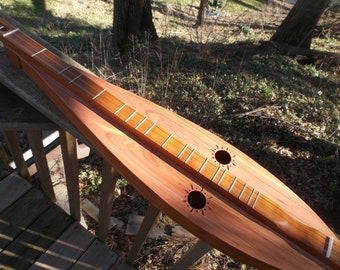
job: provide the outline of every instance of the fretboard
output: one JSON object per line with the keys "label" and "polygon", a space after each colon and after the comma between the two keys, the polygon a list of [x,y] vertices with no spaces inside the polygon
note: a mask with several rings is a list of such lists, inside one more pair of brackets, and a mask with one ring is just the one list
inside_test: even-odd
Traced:
{"label": "fretboard", "polygon": [[[67,87],[75,95],[92,107],[98,110],[102,114],[107,116],[113,121],[120,124],[124,129],[128,130],[142,140],[164,154],[170,159],[183,168],[195,174],[195,177],[199,177],[205,182],[225,191],[229,195],[251,208],[255,208],[258,200],[263,195],[245,182],[234,175],[228,170],[228,161],[232,162],[231,158],[206,157],[199,150],[180,139],[174,134],[161,127],[161,126],[125,102],[113,95],[111,89],[106,89],[94,81],[91,75],[74,67],[67,64],[54,54],[38,43],[33,41],[21,32],[14,30],[5,36],[5,43],[10,42],[17,45],[21,51],[19,55],[25,55],[31,63],[37,66]],[[224,151],[224,155],[229,155],[227,151]]]}
{"label": "fretboard", "polygon": [[[294,219],[286,213],[282,207],[247,183],[230,172],[229,168],[232,158],[228,152],[224,150],[217,151],[214,157],[208,157],[200,152],[196,147],[190,145],[149,118],[144,114],[114,95],[112,89],[103,87],[94,76],[66,63],[60,58],[27,36],[17,29],[11,29],[7,26],[1,26],[0,20],[0,37],[7,49],[47,74],[70,90],[72,94],[101,115],[119,125],[133,134],[140,140],[145,143],[188,172],[201,181],[246,210],[260,220],[283,234],[303,248],[305,248],[325,261],[340,266],[340,247],[339,240],[328,236]],[[20,67],[20,59],[16,64]]]}

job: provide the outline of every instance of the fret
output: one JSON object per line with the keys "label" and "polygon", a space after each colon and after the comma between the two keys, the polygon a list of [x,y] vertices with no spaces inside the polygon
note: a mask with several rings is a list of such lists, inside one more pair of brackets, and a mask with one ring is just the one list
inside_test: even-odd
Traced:
{"label": "fret", "polygon": [[177,157],[177,158],[185,163],[187,163],[189,160],[191,156],[195,151],[195,149],[189,145],[188,144],[186,145],[185,146]]}
{"label": "fret", "polygon": [[222,177],[218,180],[219,184],[220,187],[225,190],[229,192],[228,193],[236,197],[236,199],[239,193],[236,191],[238,190],[241,190],[241,186],[239,189],[237,187],[235,190],[235,185],[239,186],[240,183],[242,185],[243,182],[232,174],[228,169],[224,167],[225,169],[225,173],[223,173],[223,177]]}
{"label": "fret", "polygon": [[192,149],[192,150],[188,156],[185,160],[184,162],[187,163],[194,153],[195,151],[195,149]]}
{"label": "fret", "polygon": [[259,197],[260,193],[258,191],[255,198],[255,199],[251,206],[251,208],[253,208],[254,209]]}
{"label": "fret", "polygon": [[[86,74],[83,76],[82,77],[79,73],[78,77],[72,80],[72,84],[76,86],[85,93],[90,96],[91,99],[96,96],[100,93],[104,91],[104,88],[101,86],[95,83],[93,83],[91,79],[86,76]],[[110,94],[113,97],[110,99],[116,98]]]}
{"label": "fret", "polygon": [[[233,180],[232,184],[229,188],[228,191],[231,195],[240,200],[244,203],[245,203],[246,199],[246,195],[245,197],[244,194],[248,194],[248,190],[250,191],[250,189],[248,189],[246,183],[240,179],[237,178],[237,177],[233,177],[236,178],[236,181]],[[244,200],[241,200],[241,195],[242,196],[244,197]]]}
{"label": "fret", "polygon": [[242,199],[241,198],[247,186],[247,182],[246,184],[245,182],[238,196],[238,199]]}
{"label": "fret", "polygon": [[237,177],[234,177],[234,178],[229,188],[228,189],[229,194],[230,193],[234,186],[237,181]]}
{"label": "fret", "polygon": [[190,151],[192,152],[189,154],[184,162],[193,170],[198,172],[202,175],[206,177],[208,173],[210,175],[212,171],[207,169],[209,169],[209,166],[207,166],[209,159],[204,155],[196,151],[198,150],[194,148]]}
{"label": "fret", "polygon": [[[15,28],[17,29],[14,29],[4,34],[3,33],[3,37],[7,37],[12,34],[20,30],[18,29],[20,28]],[[5,28],[6,31],[6,27],[3,26],[1,29]]]}
{"label": "fret", "polygon": [[170,134],[166,139],[161,145],[161,147],[163,147],[164,148],[167,143],[173,136],[173,134]]}
{"label": "fret", "polygon": [[98,93],[98,94],[93,97],[92,96],[92,100],[94,100],[106,91],[106,89],[103,89],[103,90]]}
{"label": "fret", "polygon": [[227,173],[227,171],[225,168],[223,173],[217,182],[217,185],[220,185],[222,182],[226,173]]}
{"label": "fret", "polygon": [[[43,49],[44,47],[38,43],[32,40],[20,31],[17,31],[20,29],[15,29],[11,31],[4,34],[3,37],[6,37],[7,40],[12,42],[18,44],[23,52],[30,56],[31,55]],[[15,33],[15,35],[11,35],[14,33]]]}
{"label": "fret", "polygon": [[147,117],[145,117],[139,125],[138,123],[138,128],[136,128],[140,133],[144,135],[144,134],[146,131],[148,129],[155,123],[153,122]]}
{"label": "fret", "polygon": [[177,158],[179,157],[181,152],[185,146],[186,145],[184,142],[177,138],[173,136],[171,136],[168,140],[162,147],[167,151],[173,156]]}
{"label": "fret", "polygon": [[249,205],[253,196],[255,192],[255,189],[253,188],[249,197],[246,203],[248,205]]}
{"label": "fret", "polygon": [[168,131],[164,129],[155,123],[153,125],[149,127],[149,128],[145,133],[144,135],[149,138],[152,142],[159,146],[161,146],[165,139],[169,137],[169,135]]}
{"label": "fret", "polygon": [[147,135],[149,133],[156,124],[157,123],[154,123],[142,134]]}
{"label": "fret", "polygon": [[209,158],[206,158],[205,160],[199,169],[198,172],[201,172],[209,160]]}
{"label": "fret", "polygon": [[[73,85],[77,87],[77,90],[81,92],[79,93],[86,94],[87,98],[91,98],[92,99],[104,90],[101,86],[95,83],[89,78],[86,75],[86,73],[83,73],[74,67],[70,66],[67,66],[62,69],[59,73],[67,82],[68,83]],[[111,94],[108,95],[110,95],[114,98]]]}
{"label": "fret", "polygon": [[129,120],[129,125],[135,129],[137,129],[137,127],[139,124],[143,124],[141,123],[145,118],[145,116],[137,111],[132,119]]}
{"label": "fret", "polygon": [[180,155],[179,160],[184,161],[182,162],[187,163],[190,158],[190,157],[194,152],[194,148],[193,148],[189,145],[187,145],[187,146],[183,153]]}
{"label": "fret", "polygon": [[[68,82],[71,84],[75,81],[83,76],[83,74],[79,74],[79,75]],[[82,88],[81,90],[83,90]]]}
{"label": "fret", "polygon": [[34,57],[39,54],[47,50],[48,49],[44,48],[43,49],[31,55],[31,57]]}
{"label": "fret", "polygon": [[135,128],[136,130],[139,129],[140,126],[144,124],[144,122],[149,118],[145,116],[142,120]]}
{"label": "fret", "polygon": [[251,191],[251,195],[250,193],[248,200],[244,202],[248,205],[248,206],[253,207],[251,206],[256,204],[256,202],[259,192],[255,189],[253,187],[253,191]]}
{"label": "fret", "polygon": [[181,151],[177,156],[178,159],[180,159],[180,158],[184,152],[185,152],[188,147],[188,145],[186,144]]}
{"label": "fret", "polygon": [[67,66],[63,69],[56,73],[59,75],[65,71],[72,67],[72,66],[69,65]]}
{"label": "fret", "polygon": [[[195,165],[195,167],[198,171],[200,168],[204,161],[205,163],[206,158],[208,158],[208,160],[207,162],[201,170],[200,173],[202,175],[209,181],[211,181],[211,179],[216,179],[220,176],[222,167],[220,169],[219,167],[220,165],[210,158],[198,152],[195,153],[195,158],[197,165]],[[190,161],[189,164],[191,163]]]}
{"label": "fret", "polygon": [[118,99],[116,98],[112,99],[112,95],[106,91],[105,91],[95,99],[96,103],[99,105],[109,113],[111,114],[114,111],[121,107],[124,103]]}
{"label": "fret", "polygon": [[239,196],[239,198],[242,202],[248,206],[251,204],[254,197],[257,193],[257,191],[252,186],[248,185],[248,183],[242,181],[244,186],[242,187],[243,191],[239,191],[243,193]]}
{"label": "fret", "polygon": [[35,60],[36,59],[45,66],[51,70],[59,75],[64,72],[68,69],[72,67],[71,66],[60,60],[58,57],[47,50],[35,56]]}
{"label": "fret", "polygon": [[[193,170],[199,172],[200,168],[201,170],[200,174],[205,176],[205,175],[201,173],[206,170],[203,168],[207,166],[207,162],[209,161],[209,157],[207,161],[206,158],[207,160],[206,156],[196,151],[198,150],[195,149],[194,148],[185,161],[186,164]],[[202,168],[202,166],[205,162],[205,164]]]}
{"label": "fret", "polygon": [[327,246],[325,254],[325,257],[328,258],[332,255],[331,254],[333,247],[333,243],[334,239],[333,236],[331,236],[329,237],[328,235],[327,240]]}
{"label": "fret", "polygon": [[[231,173],[227,164],[219,164],[208,156],[199,152],[195,145],[191,146],[175,136],[129,105],[116,97],[100,85],[100,81],[80,70],[71,66],[39,44],[21,32],[18,28],[14,29],[0,25],[0,32],[3,32],[2,39],[9,52],[12,61],[22,68],[37,81],[44,78],[39,78],[39,71],[45,72],[52,77],[51,83],[55,81],[62,84],[70,90],[71,94],[83,101],[89,102],[93,110],[100,115],[117,122],[129,131],[133,132],[140,140],[146,143],[151,143],[150,147],[157,145],[161,147],[161,153],[167,152],[165,156],[173,158],[178,165],[189,172],[196,171],[192,176],[203,182],[212,182],[212,186],[220,188],[227,192],[222,193],[228,198],[233,197],[255,211],[260,221],[271,221],[275,223],[273,229],[280,232],[284,232],[290,239],[297,240],[299,246],[310,248],[325,257],[337,262],[339,261],[339,255],[334,256],[335,253],[339,254],[337,237],[323,235],[309,226],[304,226],[301,230],[293,227],[300,222],[290,216],[279,204],[262,194]],[[312,240],[314,236],[319,239],[318,244],[323,240],[322,253]],[[29,70],[30,67],[37,68],[37,75]],[[289,226],[280,226],[283,219]],[[301,232],[306,233],[308,237],[300,236]],[[281,217],[279,221],[275,221],[275,217]],[[20,62],[23,57],[24,61]]]}
{"label": "fret", "polygon": [[[68,83],[78,76],[82,75],[82,74],[79,70],[72,66],[65,66],[67,67],[63,67],[59,68],[63,71],[58,71],[58,74],[62,76],[67,82]],[[45,59],[48,60],[50,59]]]}
{"label": "fret", "polygon": [[123,121],[128,122],[131,118],[132,120],[133,116],[137,113],[137,110],[135,110]]}
{"label": "fret", "polygon": [[[212,178],[211,179],[211,180],[213,183],[215,179],[219,173],[222,167],[223,166],[219,165]],[[223,175],[222,173],[222,175],[221,178]]]}
{"label": "fret", "polygon": [[138,112],[133,108],[127,104],[125,104],[125,105],[114,112],[114,115],[120,119],[121,120],[125,122],[127,122],[126,119],[131,116],[132,117],[133,115],[131,114],[136,113]]}
{"label": "fret", "polygon": [[123,103],[121,107],[120,107],[112,113],[115,115],[118,114],[126,105],[127,107],[127,103]]}

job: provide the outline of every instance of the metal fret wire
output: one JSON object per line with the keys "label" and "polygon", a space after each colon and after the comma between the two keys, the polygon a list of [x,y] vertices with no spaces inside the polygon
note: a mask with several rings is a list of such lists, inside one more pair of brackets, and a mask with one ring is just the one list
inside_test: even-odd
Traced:
{"label": "metal fret wire", "polygon": [[[92,87],[83,80],[84,75],[77,69],[69,65],[65,67],[65,62],[55,60],[56,56],[39,44],[37,45],[42,47],[36,52],[30,52],[32,57],[39,58],[38,60],[58,75],[62,76],[71,83],[76,86],[82,91],[88,94],[92,93],[84,87],[77,83],[78,80],[83,81],[88,87]],[[28,43],[24,36],[16,35],[16,38],[23,42],[21,44],[22,46],[26,45],[25,52],[30,48],[37,49],[31,45],[31,43]],[[217,183],[219,186],[224,180],[226,174],[232,175],[225,168],[222,174]],[[212,160],[206,160],[200,165],[199,174],[203,167],[207,164],[213,165],[214,169],[216,167]],[[213,182],[216,177],[223,166],[219,165],[216,169],[213,177],[209,180]],[[107,91],[103,89],[94,96],[89,95],[92,100],[98,99],[102,93]],[[196,153],[198,153],[195,148],[192,148],[191,152],[184,162],[185,163]],[[232,183],[230,184],[228,192],[230,193],[238,178],[234,177]],[[181,151],[176,158],[179,159],[180,157],[190,145],[185,145]],[[179,141],[181,141],[168,132],[169,138],[166,139],[166,142],[170,141],[173,138]],[[143,135],[144,136],[149,133],[156,124],[154,122]],[[137,130],[139,126],[143,124],[149,117],[145,117],[134,129]],[[255,192],[255,189],[253,189],[246,203],[247,205],[250,201]],[[254,208],[260,193],[256,191],[257,193],[256,198],[251,207]],[[72,78],[66,74],[64,74],[65,71],[68,71],[72,74],[76,75],[76,77]],[[239,196],[240,198],[247,186],[249,185],[245,184],[242,189]],[[109,107],[111,103],[105,100],[101,102]],[[48,61],[41,57],[39,57],[40,54],[44,54],[44,56]],[[138,112],[135,109],[133,115],[128,119],[130,119]],[[112,95],[112,97],[124,104],[122,101]],[[125,104],[121,107],[125,107],[130,106]],[[53,65],[49,64],[53,62]],[[124,108],[120,108],[119,111]],[[93,84],[97,86],[99,85]]]}
{"label": "metal fret wire", "polygon": [[[256,192],[256,196],[251,206],[250,207],[254,209],[257,202],[261,194],[253,188],[249,186],[252,190],[250,195],[246,202],[247,206],[250,203],[255,192]],[[57,74],[57,76],[59,72],[61,74],[69,68],[65,67],[63,68],[66,70],[58,70],[42,59],[39,60],[43,63]],[[328,243],[326,253],[326,258],[330,257],[330,254],[332,249],[333,239],[332,237],[327,237]],[[8,32],[3,35],[4,38],[6,35],[6,38],[10,37],[13,33],[18,32],[18,29],[15,29]],[[238,197],[240,199],[243,193],[247,186],[246,182],[244,185]],[[231,184],[229,188],[229,191],[231,191],[233,187],[237,180],[236,176],[234,179]],[[226,173],[226,169],[218,181],[218,184],[222,183],[223,181],[224,176]],[[185,146],[177,157],[178,159],[188,146],[187,143]],[[217,176],[219,169],[220,171],[221,166],[219,166],[216,171],[212,179],[213,179]],[[77,85],[79,89],[88,93],[88,91],[79,85]],[[186,161],[190,159],[192,154],[196,151],[194,148],[193,149]],[[43,49],[43,51],[34,53],[30,56],[38,55],[44,51]],[[60,61],[56,62],[56,64],[57,64],[64,63]],[[79,77],[79,78],[75,78],[74,81],[81,78],[82,76]],[[145,119],[141,121],[143,122],[148,118],[146,116]],[[205,166],[202,163],[201,168]],[[103,88],[101,92],[105,92]],[[209,164],[213,161],[209,160]],[[228,175],[231,176],[230,172]],[[25,40],[21,38],[24,42]],[[203,163],[206,164],[206,161]],[[22,43],[21,46],[23,47]],[[113,95],[112,97],[115,98]],[[116,98],[118,101],[119,99]],[[151,125],[154,126],[155,124]],[[3,27],[0,28],[3,29]],[[166,141],[168,141],[167,138]],[[106,104],[109,105],[111,104]]]}

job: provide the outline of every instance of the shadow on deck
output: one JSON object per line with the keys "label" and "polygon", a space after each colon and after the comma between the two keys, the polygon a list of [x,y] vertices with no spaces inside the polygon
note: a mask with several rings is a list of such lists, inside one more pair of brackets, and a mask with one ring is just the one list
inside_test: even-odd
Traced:
{"label": "shadow on deck", "polygon": [[115,263],[119,262],[117,255],[101,242],[100,242],[90,233],[60,208],[49,200],[45,195],[25,180],[16,174],[12,173],[0,181],[0,268],[11,269],[111,269]]}
{"label": "shadow on deck", "polygon": [[[57,125],[52,122],[21,100],[0,83],[1,96],[0,103],[0,131],[4,133],[11,150],[11,154],[15,161],[17,172],[7,165],[8,158],[4,157],[5,153],[1,152],[0,161],[0,269],[99,269],[134,269],[130,266],[125,264],[125,260],[121,258],[87,230],[78,222],[80,215],[78,182],[77,173],[68,171],[66,175],[71,182],[72,178],[76,181],[72,190],[69,194],[77,193],[76,200],[66,202],[74,205],[68,205],[71,210],[71,216],[53,202],[57,200],[52,185],[51,176],[47,162],[49,154],[43,146],[41,134],[41,130],[59,129]],[[32,148],[34,163],[28,168],[15,135],[17,130],[24,130],[28,136]],[[37,173],[42,191],[31,184],[31,176]],[[75,152],[65,161],[69,164],[76,161]],[[67,142],[74,139],[67,138]]]}
{"label": "shadow on deck", "polygon": [[[8,174],[4,173],[7,169],[0,164],[0,269],[125,269],[131,269],[149,234],[161,212],[156,206],[150,204],[141,223],[136,230],[136,236],[130,250],[125,258],[120,257],[107,247],[104,243],[108,233],[111,220],[111,211],[114,198],[113,194],[118,176],[118,173],[107,160],[103,159],[102,176],[102,182],[100,186],[100,199],[98,219],[98,227],[95,237],[78,223],[81,219],[77,155],[77,139],[91,146],[84,136],[27,76],[10,64],[2,44],[0,44],[0,131],[5,139],[10,160],[3,159],[1,155],[2,146],[0,142],[0,159],[6,164],[13,160],[16,173]],[[54,203],[57,199],[53,188],[47,153],[42,134],[45,131],[57,131],[59,135],[57,142],[60,147],[65,176],[65,181],[67,192],[67,203],[70,215],[65,212]],[[195,244],[179,259],[172,265],[171,269],[187,269],[212,248],[202,240],[197,240]],[[33,166],[29,166],[17,137],[18,130],[26,135],[29,148],[32,154],[31,159],[35,168],[31,170]],[[71,59],[67,57],[38,37],[32,34],[35,39],[61,57],[66,62],[73,66],[82,67]],[[33,174],[37,174],[42,192],[31,185]],[[24,28],[17,23],[0,12],[0,17],[4,17],[13,25]]]}

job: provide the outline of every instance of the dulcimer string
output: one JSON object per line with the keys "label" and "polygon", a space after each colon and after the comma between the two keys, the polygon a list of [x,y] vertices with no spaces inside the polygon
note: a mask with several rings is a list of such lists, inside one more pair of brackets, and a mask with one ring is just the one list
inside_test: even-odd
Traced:
{"label": "dulcimer string", "polygon": [[[84,73],[73,67],[61,61],[46,49],[30,42],[26,39],[24,35],[16,35],[16,39],[12,42],[20,42],[29,56],[36,59],[46,67],[53,71],[55,75],[63,77],[67,85],[75,85],[79,94],[86,98],[86,101],[97,108],[109,113],[112,118],[117,122],[124,124],[124,128],[131,130],[144,140],[150,140],[159,147],[166,150],[167,154],[172,156],[172,159],[176,159],[180,165],[184,166],[186,164],[185,168],[192,164],[190,168],[198,172],[206,179],[219,185],[226,181],[228,182],[227,189],[229,194],[239,183],[240,187],[234,195],[239,200],[244,198],[243,202],[254,208],[259,197],[260,193],[249,185],[236,177],[227,170],[228,164],[219,164],[214,160],[203,155],[195,148],[185,143],[173,134],[169,132],[129,105],[111,94],[105,89],[89,80]],[[247,188],[250,190],[249,197],[242,196]],[[100,97],[106,94],[108,98],[102,99]],[[207,176],[204,172],[211,172],[211,175]],[[172,146],[167,148],[167,144]]]}
{"label": "dulcimer string", "polygon": [[261,221],[272,227],[277,231],[282,232],[290,239],[301,247],[306,248],[324,260],[340,265],[340,249],[334,249],[334,243],[340,248],[339,240],[331,236],[327,236],[319,231],[304,224],[289,216],[283,208],[247,183],[233,175],[229,170],[229,164],[233,162],[229,152],[222,149],[215,153],[215,158],[210,158],[200,153],[198,149],[186,143],[154,122],[146,116],[112,94],[113,90],[102,87],[95,77],[67,64],[54,54],[38,43],[29,38],[18,29],[9,30],[0,27],[0,31],[7,32],[2,35],[6,43],[10,43],[7,49],[12,50],[13,47],[33,65],[47,73],[56,80],[63,83],[81,102],[85,102],[98,110],[110,120],[117,123],[134,134],[140,139],[155,148],[171,160],[222,194],[244,209],[259,217]]}

